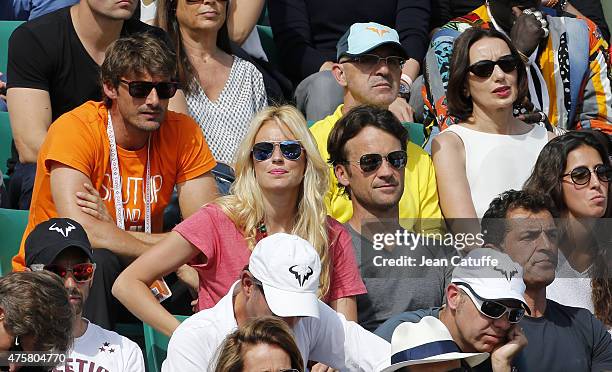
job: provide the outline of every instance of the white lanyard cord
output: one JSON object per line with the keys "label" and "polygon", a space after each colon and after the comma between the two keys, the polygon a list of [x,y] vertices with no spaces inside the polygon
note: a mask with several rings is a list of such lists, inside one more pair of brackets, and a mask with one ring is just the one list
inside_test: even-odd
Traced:
{"label": "white lanyard cord", "polygon": [[[118,157],[115,136],[110,111],[108,117],[107,131],[110,147],[111,179],[112,177],[114,204],[115,204],[116,224],[120,229],[125,230],[124,213],[122,194],[122,181],[119,169]],[[150,141],[151,137],[149,134],[147,145],[147,160],[146,167],[145,190],[145,232],[151,234],[151,200],[150,189],[151,185],[150,168]]]}

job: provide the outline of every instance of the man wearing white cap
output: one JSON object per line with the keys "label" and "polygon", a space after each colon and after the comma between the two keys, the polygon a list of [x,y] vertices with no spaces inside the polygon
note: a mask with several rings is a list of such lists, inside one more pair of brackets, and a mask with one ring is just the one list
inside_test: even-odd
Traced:
{"label": "man wearing white cap", "polygon": [[214,363],[216,351],[227,335],[253,318],[271,315],[279,316],[292,327],[296,341],[305,362],[309,360],[320,362],[342,371],[377,371],[389,364],[387,358],[391,350],[388,342],[363,329],[356,323],[347,321],[342,314],[337,313],[317,298],[321,266],[318,254],[308,242],[294,235],[279,233],[263,239],[256,245],[250,257],[248,266],[242,273],[240,280],[233,285],[227,295],[212,308],[199,312],[182,323],[174,332],[168,346],[167,358],[162,367],[162,371],[201,371]]}
{"label": "man wearing white cap", "polygon": [[417,323],[405,322],[399,325],[393,333],[391,345],[392,343],[391,365],[381,372],[404,371],[414,372],[425,371],[453,371],[465,365],[477,365],[489,358],[489,353],[463,353],[459,349],[445,325],[437,318],[430,316],[426,316]]}
{"label": "man wearing white cap", "polygon": [[451,281],[446,290],[446,305],[440,308],[423,309],[394,316],[378,328],[375,333],[390,341],[395,329],[403,322],[419,322],[424,316],[432,316],[437,318],[445,325],[462,352],[489,352],[492,358],[474,367],[474,371],[498,371],[519,363],[512,360],[527,343],[521,327],[517,324],[529,310],[523,295],[526,288],[522,278],[523,269],[507,255],[489,248],[479,248],[471,251],[454,270]]}
{"label": "man wearing white cap", "polygon": [[[483,217],[482,224],[485,242],[502,250],[525,268],[524,280],[526,285],[525,298],[531,310],[530,316],[524,318],[521,324],[529,341],[528,345],[520,354],[525,366],[519,370],[559,372],[563,371],[582,372],[612,370],[612,340],[604,325],[587,309],[565,306],[547,298],[547,288],[555,279],[555,271],[558,260],[558,241],[559,233],[553,218],[557,212],[548,196],[513,190],[508,190],[493,200]],[[574,297],[581,295],[573,290]]]}

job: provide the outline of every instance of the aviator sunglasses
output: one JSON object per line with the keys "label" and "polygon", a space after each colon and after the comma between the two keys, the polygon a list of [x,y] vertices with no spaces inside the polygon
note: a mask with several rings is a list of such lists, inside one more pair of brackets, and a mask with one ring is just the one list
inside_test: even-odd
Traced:
{"label": "aviator sunglasses", "polygon": [[406,60],[403,57],[395,56],[382,57],[374,54],[361,54],[363,55],[356,56],[339,63],[352,62],[356,62],[368,68],[371,68],[379,64],[381,60],[385,61],[388,67],[393,68],[402,68]]}
{"label": "aviator sunglasses", "polygon": [[294,161],[300,158],[302,151],[302,147],[299,141],[293,140],[288,140],[284,141],[272,141],[260,142],[253,145],[252,152],[254,159],[258,161],[264,161],[270,159],[274,152],[276,146],[279,147],[282,155],[285,159]]}
{"label": "aviator sunglasses", "polygon": [[39,271],[46,270],[55,273],[63,279],[65,279],[69,272],[71,272],[76,282],[84,282],[89,281],[92,277],[95,270],[95,263],[80,263],[72,266],[65,266],[56,264],[44,265],[39,264],[35,264],[30,267],[33,271]]}
{"label": "aviator sunglasses", "polygon": [[517,69],[518,65],[518,59],[512,55],[506,55],[501,57],[496,61],[486,60],[482,60],[475,63],[469,66],[468,70],[478,77],[486,78],[491,76],[493,72],[496,65],[499,66],[502,71],[506,73],[509,73]]}
{"label": "aviator sunglasses", "polygon": [[600,164],[595,166],[592,170],[585,166],[580,166],[574,169],[569,173],[561,175],[561,179],[567,176],[570,176],[573,183],[577,185],[584,185],[589,183],[591,179],[591,174],[595,173],[598,179],[602,182],[610,182],[612,175],[612,167]]}
{"label": "aviator sunglasses", "polygon": [[120,82],[126,84],[128,88],[129,95],[135,98],[145,98],[149,95],[153,88],[155,88],[158,96],[161,99],[167,99],[172,98],[175,94],[178,88],[178,82],[172,82],[162,81],[157,83],[146,81],[128,81],[121,79]]}
{"label": "aviator sunglasses", "polygon": [[467,284],[457,283],[458,286],[465,290],[478,310],[484,315],[493,319],[499,319],[507,313],[509,323],[518,323],[525,316],[525,309],[522,308],[510,307],[496,301],[483,299],[480,299]]}
{"label": "aviator sunglasses", "polygon": [[[363,172],[371,172],[377,170],[382,164],[384,159],[393,167],[396,169],[400,169],[405,167],[407,163],[407,152],[400,150],[391,152],[384,156],[383,155],[374,153],[370,154],[365,154],[361,156],[359,161],[353,162],[359,164],[360,168]],[[351,161],[346,161],[346,163],[351,163]]]}

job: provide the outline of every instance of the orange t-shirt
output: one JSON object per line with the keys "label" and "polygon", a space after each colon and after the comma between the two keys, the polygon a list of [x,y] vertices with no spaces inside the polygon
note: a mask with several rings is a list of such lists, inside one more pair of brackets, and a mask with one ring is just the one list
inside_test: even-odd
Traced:
{"label": "orange t-shirt", "polygon": [[[36,225],[58,215],[51,193],[50,168],[53,162],[58,162],[80,171],[88,177],[103,199],[110,214],[114,218],[115,212],[110,163],[110,148],[106,130],[108,112],[103,103],[90,101],[59,117],[51,126],[39,152],[34,186],[28,224],[24,233],[18,255],[14,256],[12,262],[14,270],[19,271],[24,269],[25,262],[24,251],[25,238]],[[169,202],[175,185],[197,177],[211,170],[216,164],[200,128],[191,117],[169,111],[159,130],[152,133],[150,150],[151,198],[152,232],[162,232],[163,212]],[[144,193],[144,180],[146,176],[147,146],[135,151],[128,151],[117,146],[119,166],[122,180],[122,194],[124,210],[125,230],[144,231],[145,212]]]}

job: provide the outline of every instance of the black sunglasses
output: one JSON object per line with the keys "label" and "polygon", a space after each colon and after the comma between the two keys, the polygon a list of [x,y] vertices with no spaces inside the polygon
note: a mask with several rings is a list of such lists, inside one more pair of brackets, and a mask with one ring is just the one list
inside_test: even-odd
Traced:
{"label": "black sunglasses", "polygon": [[[378,154],[374,153],[370,154],[365,154],[361,156],[359,161],[355,161],[355,163],[359,164],[360,168],[363,172],[371,172],[377,170],[382,164],[385,158],[389,164],[396,169],[400,169],[405,167],[407,163],[407,155],[406,151],[401,150],[397,150],[389,153],[385,156]],[[346,161],[346,163],[351,163],[351,161]]]}
{"label": "black sunglasses", "polygon": [[599,164],[594,167],[592,171],[587,167],[585,166],[580,166],[575,168],[569,173],[561,175],[561,178],[568,176],[570,176],[573,183],[577,185],[584,185],[589,183],[591,179],[591,174],[594,172],[600,181],[605,182],[610,182],[612,175],[612,167],[603,164]]}
{"label": "black sunglasses", "polygon": [[288,140],[284,141],[272,141],[260,142],[253,145],[252,152],[254,159],[258,161],[264,161],[269,159],[272,157],[275,147],[279,145],[282,156],[288,160],[294,161],[300,158],[302,151],[302,147],[299,141],[293,140]]}
{"label": "black sunglasses", "polygon": [[469,285],[458,283],[458,286],[467,290],[465,291],[471,299],[475,306],[484,315],[493,319],[499,319],[507,313],[509,322],[514,324],[519,322],[525,316],[525,309],[523,308],[510,307],[493,300],[482,299],[473,291]]}
{"label": "black sunglasses", "polygon": [[167,99],[172,98],[175,94],[178,88],[178,82],[172,82],[162,81],[157,83],[145,81],[128,81],[121,79],[120,82],[126,84],[128,88],[129,95],[135,98],[145,98],[149,95],[153,88],[155,88],[158,96],[161,99]]}
{"label": "black sunglasses", "polygon": [[483,60],[475,63],[469,66],[468,70],[477,76],[485,78],[490,77],[492,74],[496,65],[500,67],[503,72],[509,73],[517,69],[518,65],[518,60],[515,56],[511,55],[506,55],[501,57],[496,61],[487,60]]}
{"label": "black sunglasses", "polygon": [[389,68],[402,68],[406,60],[403,57],[395,56],[382,57],[377,55],[371,54],[364,54],[357,56],[353,57],[345,61],[339,63],[356,62],[365,66],[371,68],[379,64],[381,60],[385,62]]}

